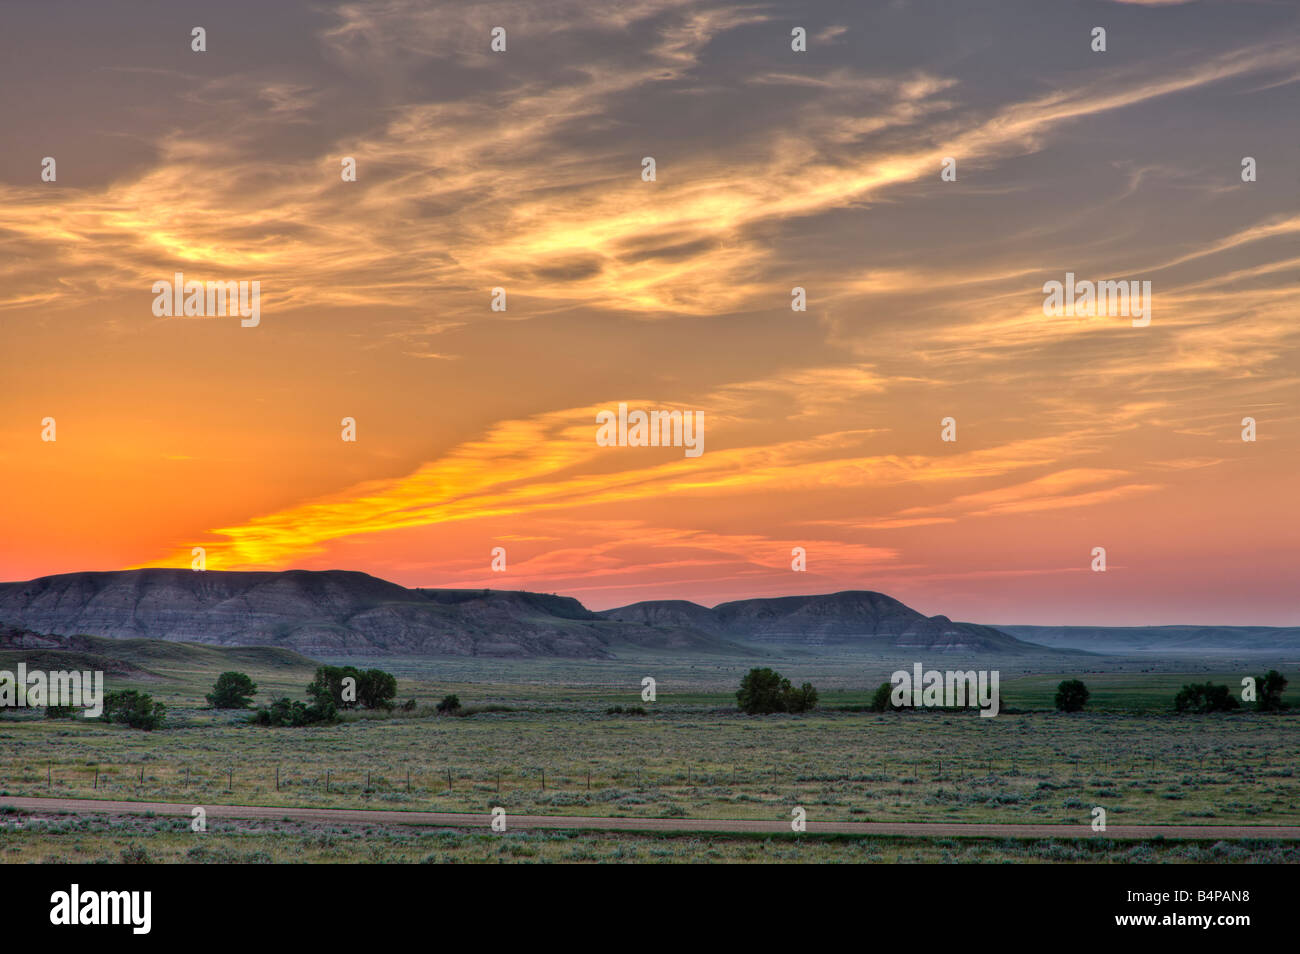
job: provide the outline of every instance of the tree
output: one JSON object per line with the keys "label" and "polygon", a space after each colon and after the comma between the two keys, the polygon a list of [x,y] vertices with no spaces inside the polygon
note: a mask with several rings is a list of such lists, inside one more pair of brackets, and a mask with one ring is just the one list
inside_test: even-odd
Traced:
{"label": "tree", "polygon": [[1287,679],[1279,672],[1275,670],[1271,670],[1257,680],[1257,696],[1256,705],[1258,711],[1280,711],[1286,708],[1286,704],[1282,701],[1282,695],[1288,683]]}
{"label": "tree", "polygon": [[904,707],[894,705],[892,699],[893,685],[889,682],[882,682],[874,692],[870,706],[871,710],[876,712],[899,711]]}
{"label": "tree", "polygon": [[818,693],[810,683],[805,683],[798,689],[793,688],[789,680],[769,668],[753,668],[742,678],[741,685],[736,695],[739,708],[749,714],[766,714],[778,712],[800,713],[816,707]]}
{"label": "tree", "polygon": [[358,700],[363,707],[371,709],[392,709],[397,689],[396,679],[393,675],[378,669],[371,669],[362,673],[358,681],[357,692]]}
{"label": "tree", "polygon": [[161,728],[164,722],[166,707],[160,703],[155,703],[149,695],[133,690],[119,690],[105,694],[101,719],[106,722],[121,724],[146,731]]}
{"label": "tree", "polygon": [[213,691],[205,696],[208,702],[215,709],[245,709],[251,707],[253,695],[257,692],[257,686],[247,674],[234,671],[228,671],[220,674],[216,681]]}
{"label": "tree", "polygon": [[1226,685],[1217,685],[1207,682],[1203,684],[1186,684],[1175,697],[1175,710],[1180,713],[1187,712],[1197,714],[1229,711],[1238,708],[1239,704]]}
{"label": "tree", "polygon": [[338,721],[337,709],[332,701],[327,698],[318,699],[309,706],[301,701],[280,697],[273,700],[268,707],[261,707],[249,718],[250,722],[257,725],[279,727],[299,727],[316,724],[332,724]]}
{"label": "tree", "polygon": [[752,668],[742,679],[737,695],[738,707],[747,714],[765,714],[784,711],[784,697],[791,689],[789,681],[771,668]]}
{"label": "tree", "polygon": [[[363,672],[352,666],[321,666],[316,671],[314,680],[307,688],[308,697],[319,702],[325,699],[331,700],[337,708],[347,709],[359,706],[371,709],[392,707],[397,688],[395,676],[381,670],[371,669]],[[348,678],[352,680],[350,693],[345,682]]]}
{"label": "tree", "polygon": [[1064,680],[1059,684],[1055,698],[1056,710],[1064,712],[1075,712],[1082,711],[1090,698],[1090,693],[1085,684],[1078,679]]}
{"label": "tree", "polygon": [[322,666],[317,669],[313,680],[307,687],[306,691],[309,697],[318,703],[330,701],[338,708],[346,709],[355,707],[358,703],[359,694],[346,693],[345,679],[353,679],[353,689],[359,689],[361,672],[352,666]]}
{"label": "tree", "polygon": [[787,694],[787,711],[793,713],[801,713],[815,708],[818,700],[817,690],[809,683],[805,682],[800,688],[792,690]]}

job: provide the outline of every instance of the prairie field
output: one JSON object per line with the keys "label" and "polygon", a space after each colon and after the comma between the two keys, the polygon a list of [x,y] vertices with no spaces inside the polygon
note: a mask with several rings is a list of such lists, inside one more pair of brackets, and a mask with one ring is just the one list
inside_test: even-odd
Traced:
{"label": "prairie field", "polygon": [[[247,724],[243,713],[211,711],[202,700],[217,669],[150,659],[152,676],[120,684],[143,689],[168,706],[168,728],[148,733],[81,719],[47,720],[31,713],[0,720],[0,791],[12,795],[302,807],[374,808],[484,813],[499,805],[510,813],[647,817],[788,819],[792,806],[804,807],[810,820],[1089,824],[1094,806],[1103,806],[1113,824],[1300,824],[1300,717],[1242,713],[1196,716],[1172,715],[1171,697],[1184,682],[1210,680],[1232,684],[1268,666],[1230,660],[1211,666],[1153,659],[1105,660],[1114,671],[1097,673],[1098,658],[1086,657],[1074,673],[1035,671],[1033,659],[1001,667],[1005,711],[991,719],[969,712],[910,711],[880,714],[862,710],[872,691],[901,662],[867,657],[801,656],[768,660],[797,682],[808,678],[821,688],[820,707],[807,715],[745,716],[735,709],[734,688],[751,661],[703,656],[592,662],[463,659],[353,659],[354,664],[383,666],[399,675],[399,700],[416,699],[414,712],[352,712],[337,726],[268,729]],[[249,672],[259,682],[259,703],[281,693],[301,698],[312,670],[273,659]],[[1066,715],[1051,710],[1054,687],[1065,674],[1084,678],[1094,693],[1088,712]],[[457,693],[472,715],[438,716],[433,706],[445,693]],[[641,678],[654,674],[657,700],[641,700]],[[610,713],[613,706],[643,708],[646,714]]]}
{"label": "prairie field", "polygon": [[810,835],[788,836],[604,833],[583,831],[516,831],[420,830],[403,826],[306,825],[287,821],[274,824],[214,822],[202,836],[192,833],[186,820],[139,816],[34,818],[23,813],[0,813],[0,863],[237,863],[241,864],[444,863],[1047,863],[1179,864],[1300,863],[1300,843],[1259,840],[1197,842],[1072,839],[855,837]]}

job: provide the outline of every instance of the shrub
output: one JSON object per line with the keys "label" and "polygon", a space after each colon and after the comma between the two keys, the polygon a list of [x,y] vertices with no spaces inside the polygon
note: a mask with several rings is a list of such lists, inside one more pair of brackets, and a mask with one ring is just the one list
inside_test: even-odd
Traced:
{"label": "shrub", "polygon": [[102,720],[109,723],[124,724],[134,728],[149,731],[162,727],[165,719],[165,706],[160,703],[155,703],[149,695],[133,690],[118,690],[106,694],[104,698]]}
{"label": "shrub", "polygon": [[131,843],[120,850],[120,864],[149,864],[151,861],[146,847],[135,843]]}
{"label": "shrub", "polygon": [[228,671],[220,674],[215,683],[213,691],[205,696],[208,702],[215,709],[245,709],[251,707],[253,695],[257,692],[257,686],[249,676],[240,672]]}
{"label": "shrub", "polygon": [[814,687],[808,682],[797,689],[793,688],[789,680],[770,668],[753,668],[743,677],[736,695],[739,708],[748,714],[767,714],[779,712],[804,712],[816,707],[818,695]]}
{"label": "shrub", "polygon": [[307,686],[306,693],[315,702],[330,701],[338,708],[345,709],[356,707],[357,703],[355,696],[345,699],[345,679],[352,678],[354,688],[359,679],[360,671],[351,666],[340,667],[332,666],[322,666],[317,669],[313,681]]}
{"label": "shrub", "polygon": [[369,669],[362,673],[357,686],[358,700],[363,707],[371,709],[392,709],[397,689],[396,678],[391,674],[378,669]]}
{"label": "shrub", "polygon": [[793,713],[801,713],[815,708],[818,700],[817,690],[809,683],[805,682],[797,689],[790,690],[786,695],[786,711]]}
{"label": "shrub", "polygon": [[1059,685],[1055,697],[1056,710],[1064,712],[1077,712],[1083,710],[1090,697],[1090,693],[1083,681],[1076,679],[1062,681]]}
{"label": "shrub", "polygon": [[605,714],[614,715],[622,715],[643,716],[647,714],[646,708],[639,706],[624,707],[620,705],[616,705],[607,709]]}
{"label": "shrub", "polygon": [[1239,704],[1226,685],[1217,685],[1207,682],[1203,684],[1193,684],[1185,685],[1176,696],[1174,701],[1176,712],[1204,713],[1223,712],[1239,708]]}
{"label": "shrub", "polygon": [[[363,672],[352,666],[321,666],[316,671],[314,680],[307,688],[307,695],[318,703],[328,698],[336,708],[348,709],[359,706],[371,709],[391,709],[396,692],[396,678],[392,675],[379,669],[371,669]],[[351,687],[344,683],[352,679]]]}
{"label": "shrub", "polygon": [[743,677],[740,688],[737,693],[737,701],[740,709],[749,714],[764,714],[784,711],[784,694],[790,690],[790,682],[771,668],[753,668]]}
{"label": "shrub", "polygon": [[332,724],[338,721],[337,708],[329,698],[315,700],[311,705],[282,696],[273,700],[269,706],[260,708],[248,719],[252,724],[275,727],[298,727],[317,724]]}
{"label": "shrub", "polygon": [[871,711],[880,712],[891,711],[899,711],[905,707],[893,705],[892,698],[893,685],[889,682],[883,682],[874,692],[870,706]]}
{"label": "shrub", "polygon": [[456,715],[461,709],[461,703],[457,694],[448,694],[436,706],[437,711],[440,715],[447,714]]}
{"label": "shrub", "polygon": [[1257,683],[1257,695],[1256,706],[1259,711],[1280,711],[1286,708],[1286,704],[1282,700],[1282,695],[1288,683],[1287,679],[1279,672],[1275,670],[1270,670],[1265,675],[1258,678]]}

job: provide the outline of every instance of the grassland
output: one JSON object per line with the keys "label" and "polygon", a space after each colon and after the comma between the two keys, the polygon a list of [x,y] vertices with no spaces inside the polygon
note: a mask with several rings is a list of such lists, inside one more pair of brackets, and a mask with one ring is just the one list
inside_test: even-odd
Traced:
{"label": "grassland", "polygon": [[[662,659],[649,656],[609,663],[477,660],[361,660],[399,672],[399,698],[415,697],[419,707],[411,714],[355,714],[339,725],[298,729],[264,729],[204,707],[202,696],[227,660],[136,658],[150,673],[110,683],[144,689],[169,706],[169,729],[147,733],[92,722],[8,716],[0,720],[0,792],[21,795],[313,807],[366,807],[486,813],[499,804],[512,813],[788,819],[791,806],[804,806],[810,819],[831,820],[1088,824],[1093,806],[1103,806],[1113,824],[1300,824],[1300,716],[1177,716],[1169,713],[1171,697],[1184,682],[1211,680],[1233,684],[1276,663],[1221,661],[1216,665],[1147,659],[1106,661],[1116,671],[1056,671],[1034,671],[1034,661],[1000,665],[1010,710],[992,720],[963,712],[857,712],[897,660],[808,656],[767,660],[797,681],[809,679],[822,688],[822,707],[807,716],[747,717],[734,710],[734,687],[751,661],[710,657]],[[524,859],[556,860],[574,851],[598,858],[705,857],[746,861],[758,849],[746,838],[517,834]],[[814,860],[873,860],[1013,857],[1000,841],[953,847],[872,838],[869,848],[833,840],[788,849]],[[179,859],[195,845],[159,819],[157,830],[105,829],[88,820],[56,839],[83,857],[106,857],[145,837],[152,857]],[[477,837],[386,832],[376,843],[400,861],[451,852],[462,860],[496,860],[506,849]],[[208,848],[243,855],[313,861],[312,832],[277,833],[253,828],[212,834]],[[283,692],[301,698],[311,665],[278,656],[247,659],[263,700]],[[1069,716],[1050,711],[1054,686],[1065,674],[1082,677],[1093,690],[1093,711]],[[55,831],[10,830],[2,836],[7,859],[45,857],[54,852]],[[496,707],[465,718],[437,717],[431,705],[451,691],[469,706]],[[1015,848],[1017,860],[1052,860],[1052,852],[1091,858],[1096,849],[1054,842],[1059,848]],[[1203,846],[1153,850],[1152,860],[1202,860]],[[639,697],[643,675],[656,677],[659,697],[651,704]],[[606,714],[612,705],[645,706],[645,716]],[[1130,856],[1135,846],[1103,852],[1110,860]],[[1292,849],[1255,847],[1246,856],[1282,852]]]}
{"label": "grassland", "polygon": [[561,863],[1004,863],[1300,863],[1300,844],[1264,841],[1178,842],[1165,841],[1117,842],[1086,839],[939,839],[888,837],[603,834],[588,832],[504,832],[449,830],[427,831],[401,827],[301,825],[297,824],[217,823],[200,836],[190,831],[186,820],[142,817],[42,817],[0,812],[0,863]]}

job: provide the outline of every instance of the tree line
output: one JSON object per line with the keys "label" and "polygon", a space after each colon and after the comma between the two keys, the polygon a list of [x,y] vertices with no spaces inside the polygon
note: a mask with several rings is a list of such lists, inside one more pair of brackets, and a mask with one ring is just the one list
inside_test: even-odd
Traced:
{"label": "tree line", "polygon": [[[318,667],[306,690],[308,702],[281,696],[254,710],[247,721],[259,726],[290,727],[337,723],[342,711],[355,709],[412,711],[417,707],[414,697],[397,707],[395,701],[397,689],[396,677],[382,670],[326,665]],[[738,708],[747,714],[804,713],[818,706],[818,692],[808,681],[797,687],[772,668],[752,668],[742,679],[736,695]],[[105,693],[102,721],[149,731],[164,727],[167,708],[145,693],[130,689]],[[1208,682],[1185,684],[1173,699],[1174,712],[1196,714],[1227,712],[1243,708],[1229,687]],[[250,676],[239,671],[222,672],[205,698],[214,710],[243,710],[252,708],[257,686]],[[1276,669],[1254,679],[1254,708],[1260,712],[1280,712],[1288,707],[1282,698],[1289,681]],[[1054,700],[1056,710],[1068,713],[1084,711],[1092,695],[1084,682],[1077,678],[1060,682]],[[879,712],[900,710],[892,701],[892,683],[884,682],[874,692],[868,710]],[[467,714],[456,695],[448,695],[436,706],[439,715]],[[68,718],[78,710],[67,707],[48,706],[46,718]]]}
{"label": "tree line", "polygon": [[[1176,713],[1198,714],[1226,712],[1243,708],[1228,685],[1218,685],[1208,682],[1185,684],[1173,698],[1173,708]],[[1288,707],[1282,697],[1289,681],[1278,670],[1270,670],[1265,674],[1254,679],[1254,709],[1259,712],[1280,712]],[[1085,683],[1077,678],[1060,682],[1054,697],[1055,710],[1068,713],[1083,711],[1092,695]],[[874,694],[869,708],[875,712],[897,711],[904,707],[894,705],[891,700],[892,684],[886,681],[878,687]]]}

